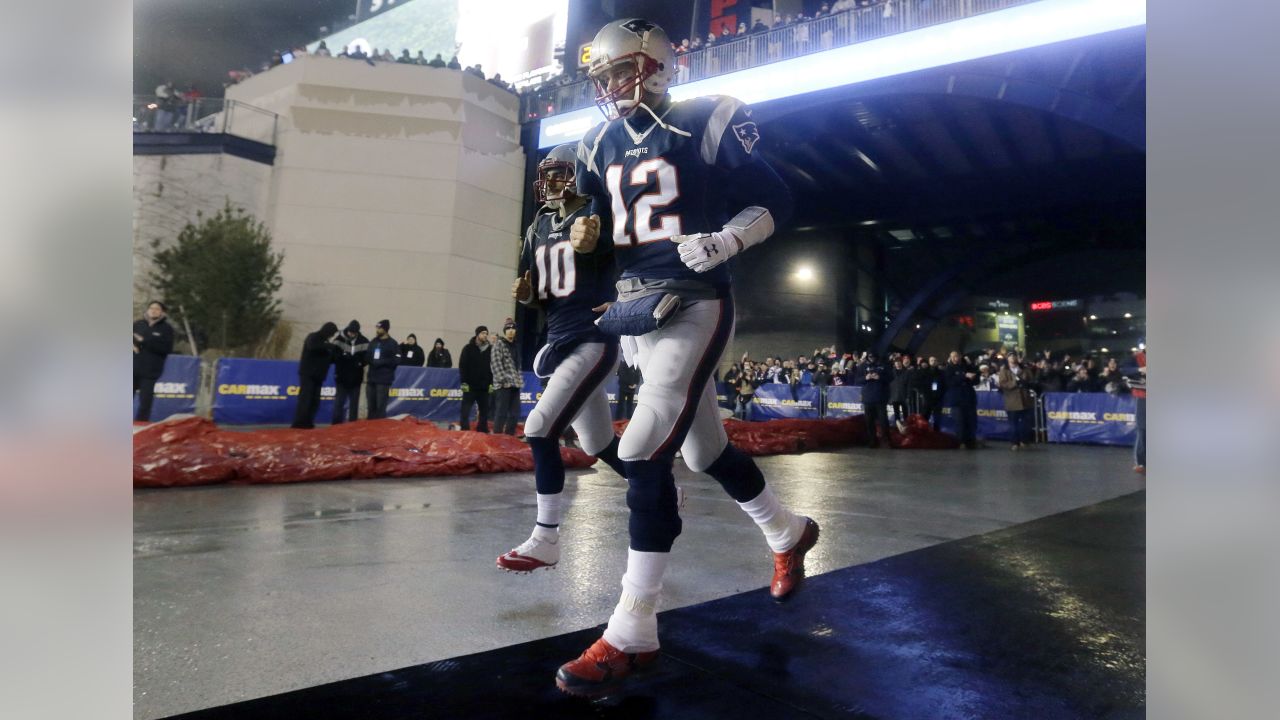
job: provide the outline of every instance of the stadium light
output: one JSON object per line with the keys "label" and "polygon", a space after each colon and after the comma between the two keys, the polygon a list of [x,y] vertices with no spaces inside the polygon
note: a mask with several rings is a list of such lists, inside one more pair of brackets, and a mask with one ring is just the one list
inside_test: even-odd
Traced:
{"label": "stadium light", "polygon": [[1096,320],[1099,318],[1095,315],[1090,315],[1089,318],[1091,320]]}
{"label": "stadium light", "polygon": [[813,280],[815,275],[812,267],[808,265],[801,265],[794,271],[794,278],[799,281],[808,283]]}
{"label": "stadium light", "polygon": [[[759,103],[1085,37],[1146,24],[1146,0],[1041,0],[1034,2],[782,61],[672,87],[669,94],[676,100],[713,95],[730,95],[748,104]],[[595,106],[544,118],[539,134],[539,149],[575,141],[604,119]]]}
{"label": "stadium light", "polygon": [[1122,316],[1125,318],[1132,318],[1132,314],[1127,312]]}

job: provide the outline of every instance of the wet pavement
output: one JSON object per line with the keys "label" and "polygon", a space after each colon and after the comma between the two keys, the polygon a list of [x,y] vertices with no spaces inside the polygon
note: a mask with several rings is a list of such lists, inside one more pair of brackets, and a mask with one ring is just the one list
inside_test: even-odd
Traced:
{"label": "wet pavement", "polygon": [[767,600],[771,557],[757,529],[711,479],[679,469],[676,477],[689,496],[662,603],[663,668],[623,695],[593,705],[565,698],[552,687],[553,670],[596,638],[616,599],[626,551],[624,481],[606,469],[571,473],[562,561],[554,570],[514,576],[494,569],[493,558],[526,538],[535,512],[531,474],[135,492],[135,715],[147,719],[300,689],[297,693],[201,714],[210,717],[575,717],[590,711],[625,717],[1140,717],[1142,705],[1143,508],[1141,495],[1032,523],[1026,522],[1130,494],[1142,487],[1123,449],[1055,446],[1014,453],[999,445],[983,451],[850,451],[761,458],[760,465],[785,503],[822,521],[823,538],[807,560],[811,580],[794,602],[779,606]]}

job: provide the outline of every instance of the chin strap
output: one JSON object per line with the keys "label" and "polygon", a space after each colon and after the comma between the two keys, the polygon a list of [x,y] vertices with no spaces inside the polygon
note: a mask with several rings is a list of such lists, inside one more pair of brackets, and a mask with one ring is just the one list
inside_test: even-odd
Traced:
{"label": "chin strap", "polygon": [[767,209],[759,206],[748,206],[725,224],[725,230],[730,231],[738,244],[735,255],[750,247],[760,244],[772,235],[775,229],[773,218]]}

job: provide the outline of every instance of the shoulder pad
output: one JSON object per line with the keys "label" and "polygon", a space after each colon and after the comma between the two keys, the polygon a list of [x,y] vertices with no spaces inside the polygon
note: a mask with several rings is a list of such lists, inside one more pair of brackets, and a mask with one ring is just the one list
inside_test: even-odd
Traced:
{"label": "shoulder pad", "polygon": [[578,145],[577,158],[589,171],[599,175],[599,170],[595,163],[595,158],[598,148],[600,138],[611,121],[606,121],[597,125],[587,132]]}

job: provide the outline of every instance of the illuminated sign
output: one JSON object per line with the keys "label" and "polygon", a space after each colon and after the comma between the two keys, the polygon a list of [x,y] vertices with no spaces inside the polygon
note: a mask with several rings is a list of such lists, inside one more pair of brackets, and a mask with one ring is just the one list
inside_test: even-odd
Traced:
{"label": "illuminated sign", "polygon": [[590,43],[585,43],[579,48],[578,59],[578,68],[585,68],[590,65],[591,55],[591,48]]}
{"label": "illuminated sign", "polygon": [[1043,311],[1063,309],[1071,309],[1081,307],[1081,300],[1077,299],[1068,299],[1070,300],[1048,301],[1039,301],[1030,303],[1030,310],[1035,311]]}
{"label": "illuminated sign", "polygon": [[[670,93],[675,101],[711,95],[730,95],[749,105],[1025,49],[1145,25],[1146,0],[1040,0],[1036,2],[953,21],[672,87]],[[585,132],[603,120],[599,108],[590,107],[545,118],[540,128],[539,147],[544,148],[581,139]]]}

